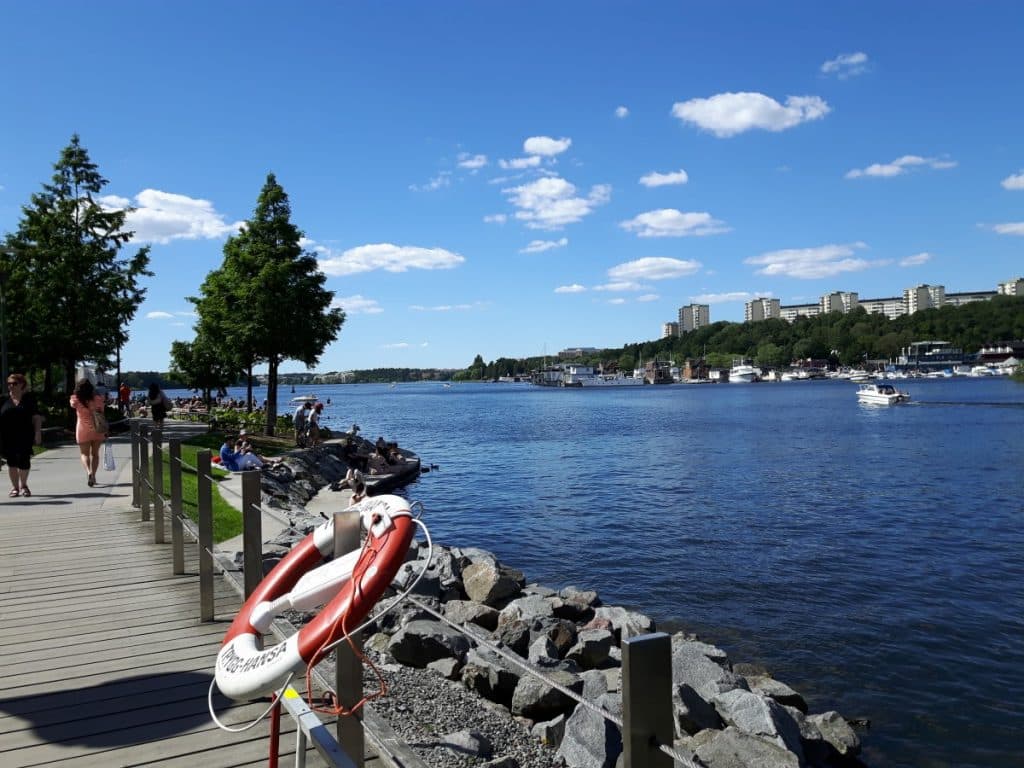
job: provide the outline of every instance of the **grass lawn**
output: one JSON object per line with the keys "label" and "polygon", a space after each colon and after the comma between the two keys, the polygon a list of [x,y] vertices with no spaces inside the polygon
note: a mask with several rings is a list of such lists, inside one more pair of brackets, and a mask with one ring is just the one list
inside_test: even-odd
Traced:
{"label": "grass lawn", "polygon": [[[181,443],[182,477],[182,495],[183,513],[198,524],[198,479],[194,468],[198,465],[197,454],[200,450],[209,449],[213,455],[217,455],[224,440],[224,434],[213,432],[195,436]],[[223,498],[217,489],[217,481],[230,473],[211,463],[211,475],[214,479],[212,495],[214,541],[219,542],[232,538],[242,533],[242,514]],[[252,441],[257,452],[265,456],[275,455],[291,448],[290,442],[274,438],[255,436]],[[164,465],[163,480],[165,498],[170,496],[169,464],[169,452],[165,450],[163,454]]]}

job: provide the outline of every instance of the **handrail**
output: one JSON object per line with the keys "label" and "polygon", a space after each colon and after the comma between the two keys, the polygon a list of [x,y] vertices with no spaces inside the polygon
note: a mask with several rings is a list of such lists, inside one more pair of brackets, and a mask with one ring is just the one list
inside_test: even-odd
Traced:
{"label": "handrail", "polygon": [[[417,598],[406,596],[416,607],[522,671],[534,677],[616,726],[622,734],[626,768],[645,766],[653,768],[672,768],[672,760],[683,768],[696,768],[700,765],[674,748],[671,690],[671,648],[669,635],[658,633],[623,640],[623,717],[619,717],[557,682],[524,659],[496,645],[476,627],[454,622]],[[199,451],[194,469],[180,458],[180,439],[169,440],[170,498],[163,496],[163,470],[162,435],[133,420],[131,432],[133,451],[132,471],[143,522],[149,519],[149,499],[155,501],[155,543],[163,543],[163,507],[170,509],[175,574],[184,573],[184,532],[197,542],[200,555],[200,621],[214,620],[214,569],[226,575],[237,568],[215,549],[212,534],[212,487],[217,478],[213,477],[209,450]],[[242,596],[248,597],[262,577],[262,545],[261,516],[266,513],[279,520],[279,514],[260,505],[259,470],[241,472],[244,559]],[[198,527],[182,512],[180,477],[184,467],[195,472],[198,480]],[[298,705],[290,707],[281,702],[301,727],[300,745],[309,735],[319,752],[323,730],[309,731],[311,712]],[[332,762],[335,752],[328,748],[321,753],[329,765],[351,768],[352,761]],[[394,762],[411,766],[423,763],[411,752]],[[275,620],[271,630],[281,639],[288,636]],[[367,715],[377,728],[389,728],[369,711]],[[377,749],[387,751],[390,744],[374,738]],[[362,742],[359,738],[359,759],[356,765],[361,765]],[[150,472],[149,457],[152,452],[154,466]],[[239,497],[232,488],[220,488]],[[380,614],[397,606],[397,600]],[[338,685],[339,694],[350,693]],[[340,671],[343,663],[339,658],[336,669]]]}

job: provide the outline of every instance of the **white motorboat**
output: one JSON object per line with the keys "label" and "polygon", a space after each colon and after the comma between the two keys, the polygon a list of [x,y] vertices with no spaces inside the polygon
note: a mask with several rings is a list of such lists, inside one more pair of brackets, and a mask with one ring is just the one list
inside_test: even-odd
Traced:
{"label": "white motorboat", "polygon": [[317,402],[319,399],[316,394],[306,394],[291,398],[291,402],[296,404],[303,403],[308,401],[313,402]]}
{"label": "white motorboat", "polygon": [[733,365],[729,372],[729,383],[750,383],[758,380],[758,374],[757,369],[752,366],[747,364],[740,363]]}
{"label": "white motorboat", "polygon": [[857,394],[859,402],[867,404],[888,405],[893,405],[910,401],[911,397],[907,392],[896,389],[893,385],[886,383],[866,383],[860,385]]}

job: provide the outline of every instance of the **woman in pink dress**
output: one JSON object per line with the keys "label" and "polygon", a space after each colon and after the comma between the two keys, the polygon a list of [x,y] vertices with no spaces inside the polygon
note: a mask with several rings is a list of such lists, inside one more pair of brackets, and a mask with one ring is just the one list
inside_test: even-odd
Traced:
{"label": "woman in pink dress", "polygon": [[93,412],[98,411],[102,412],[105,406],[104,397],[97,394],[91,382],[87,379],[82,379],[77,383],[74,393],[69,400],[70,406],[75,409],[77,415],[76,434],[76,442],[79,446],[81,462],[88,475],[87,483],[91,488],[96,482],[96,472],[99,466],[99,448],[108,435],[95,430]]}

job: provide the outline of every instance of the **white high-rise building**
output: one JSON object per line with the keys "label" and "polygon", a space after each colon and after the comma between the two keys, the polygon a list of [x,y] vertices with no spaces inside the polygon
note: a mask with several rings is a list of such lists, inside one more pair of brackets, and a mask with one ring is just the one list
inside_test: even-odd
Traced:
{"label": "white high-rise building", "polygon": [[863,307],[869,314],[882,314],[891,320],[906,314],[906,308],[903,297],[890,297],[864,300],[859,302],[859,306]]}
{"label": "white high-rise building", "polygon": [[820,300],[821,309],[823,313],[838,312],[846,314],[849,313],[859,306],[858,295],[856,292],[834,292],[832,293],[823,295]]}
{"label": "white high-rise building", "polygon": [[663,324],[662,338],[668,338],[675,337],[679,335],[678,329],[679,327],[677,322],[667,322]]}
{"label": "white high-rise building", "polygon": [[912,314],[919,311],[931,308],[940,308],[945,305],[945,287],[923,284],[904,290],[904,302],[906,309],[906,314]]}
{"label": "white high-rise building", "polygon": [[777,319],[781,318],[781,309],[780,300],[776,298],[762,297],[758,297],[745,304],[745,322],[755,322],[773,318]]}
{"label": "white high-rise building", "polygon": [[997,293],[1001,295],[1020,296],[1024,296],[1024,278],[1018,277],[1006,282],[998,284]]}
{"label": "white high-rise building", "polygon": [[697,304],[692,304],[680,308],[678,315],[678,333],[680,334],[693,331],[710,324],[710,312],[709,305]]}

